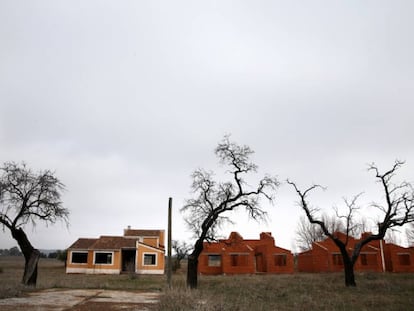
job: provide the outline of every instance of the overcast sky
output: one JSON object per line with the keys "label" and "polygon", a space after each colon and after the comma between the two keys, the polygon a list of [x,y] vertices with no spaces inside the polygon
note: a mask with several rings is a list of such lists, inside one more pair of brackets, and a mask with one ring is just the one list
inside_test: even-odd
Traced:
{"label": "overcast sky", "polygon": [[[199,167],[222,172],[213,150],[225,134],[231,134],[232,140],[250,146],[255,152],[253,159],[259,166],[258,176],[268,173],[278,176],[281,181],[290,178],[304,188],[318,182],[328,189],[311,197],[321,208],[329,210],[332,205],[340,205],[344,196],[349,197],[364,191],[361,203],[382,199],[372,173],[367,172],[367,163],[376,162],[382,170],[390,169],[396,158],[407,161],[397,176],[413,182],[414,154],[414,93],[414,2],[410,1],[104,1],[34,1],[0,0],[0,161],[24,161],[34,169],[52,169],[67,187],[62,200],[70,212],[70,227],[60,223],[48,227],[41,225],[27,231],[34,246],[43,249],[66,248],[78,238],[122,234],[125,227],[157,229],[166,229],[168,197],[173,197],[173,239],[192,241],[179,212],[185,199],[190,198],[191,172]],[[247,238],[258,238],[260,231],[271,231],[279,246],[292,249],[296,225],[301,214],[291,187],[282,184],[274,206],[262,204],[269,213],[268,224],[250,222],[241,210],[236,218],[237,223],[222,230],[225,237],[234,229]],[[17,245],[8,231],[0,232],[0,249]]]}

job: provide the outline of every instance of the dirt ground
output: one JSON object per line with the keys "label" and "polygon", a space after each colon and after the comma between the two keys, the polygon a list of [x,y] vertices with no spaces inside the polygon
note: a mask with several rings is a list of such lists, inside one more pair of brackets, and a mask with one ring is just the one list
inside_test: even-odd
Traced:
{"label": "dirt ground", "polygon": [[105,290],[95,289],[81,289],[77,290],[69,289],[48,289],[31,293],[25,297],[0,299],[0,310],[5,311],[35,310],[56,311],[96,311],[135,310],[149,310],[149,306],[157,302],[159,295],[158,293],[150,292],[124,291]]}

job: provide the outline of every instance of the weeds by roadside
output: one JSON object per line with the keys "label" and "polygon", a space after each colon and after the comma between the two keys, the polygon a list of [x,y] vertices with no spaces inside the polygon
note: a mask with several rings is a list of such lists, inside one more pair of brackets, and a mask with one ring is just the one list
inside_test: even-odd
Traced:
{"label": "weeds by roadside", "polygon": [[25,291],[34,290],[56,288],[91,289],[138,290],[149,291],[161,291],[165,285],[164,276],[153,276],[149,275],[131,276],[131,274],[113,275],[67,274],[65,272],[64,264],[58,260],[41,258],[39,262],[37,285],[35,289],[31,288],[26,289],[21,283],[21,279],[23,274],[24,262],[24,258],[8,258],[0,257],[0,264],[3,268],[3,272],[0,278],[0,298],[15,297],[24,295]]}
{"label": "weeds by roadside", "polygon": [[358,274],[358,288],[346,288],[343,283],[343,275],[338,273],[333,274],[307,274],[255,276],[225,276],[201,277],[199,289],[191,291],[182,286],[176,287],[171,290],[165,291],[155,309],[159,311],[166,310],[188,311],[186,310],[205,311],[232,310],[244,311],[251,310],[331,310],[410,310],[414,304],[414,274],[392,274],[388,273],[380,274]]}
{"label": "weeds by roadside", "polygon": [[1,286],[0,291],[0,299],[15,297],[20,297],[24,295],[26,291],[25,287],[22,285],[16,285],[18,286],[12,285],[14,286]]}
{"label": "weeds by roadside", "polygon": [[[277,275],[212,276],[199,276],[199,290],[187,290],[185,282],[185,270],[173,275],[172,289],[168,289],[165,276],[155,275],[142,275],[134,276],[130,274],[114,275],[100,275],[66,274],[62,263],[56,260],[46,259],[41,259],[39,263],[38,282],[36,290],[54,288],[93,289],[106,289],[140,291],[162,292],[158,303],[150,307],[157,311],[167,310],[178,311],[216,311],[233,310],[237,311],[266,310],[341,310],[368,310],[382,311],[411,310],[414,303],[414,274],[372,273],[361,273],[357,275],[358,288],[346,288],[343,283],[343,277],[342,273]],[[3,269],[0,279],[0,298],[13,297],[25,295],[29,289],[23,287],[20,283],[23,272],[24,261],[8,260],[1,258],[0,265]]]}
{"label": "weeds by roadside", "polygon": [[204,310],[208,310],[202,308],[206,305],[206,301],[198,291],[193,291],[186,288],[182,288],[174,289],[175,288],[166,290],[158,304],[155,306],[154,310],[160,310],[181,311]]}

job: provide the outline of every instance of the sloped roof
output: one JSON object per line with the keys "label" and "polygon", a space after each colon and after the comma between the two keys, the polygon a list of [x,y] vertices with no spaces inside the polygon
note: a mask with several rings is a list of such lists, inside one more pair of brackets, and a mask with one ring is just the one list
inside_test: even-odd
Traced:
{"label": "sloped roof", "polygon": [[164,230],[155,230],[137,229],[125,229],[124,232],[124,236],[132,236],[136,237],[143,236],[147,237],[150,236],[159,237],[160,235]]}
{"label": "sloped roof", "polygon": [[160,247],[156,247],[152,245],[147,244],[140,242],[138,242],[139,246],[141,246],[152,249],[162,252],[164,252],[165,251],[163,246],[160,245]]}
{"label": "sloped roof", "polygon": [[[102,236],[98,238],[80,238],[68,248],[74,249],[85,250],[118,250],[124,248],[136,248],[139,237],[151,237],[162,238],[163,236],[164,230],[143,230],[131,229],[129,228],[124,230],[124,236]],[[164,241],[160,241],[159,247],[150,246],[157,249],[164,249],[164,245],[162,245]],[[140,244],[145,245],[141,242]]]}
{"label": "sloped roof", "polygon": [[131,248],[135,248],[136,246],[136,240],[134,239],[129,239],[124,237],[110,236],[101,236],[91,247],[91,249],[110,249]]}
{"label": "sloped roof", "polygon": [[80,238],[72,244],[69,248],[80,249],[87,249],[91,247],[98,239],[90,238]]}
{"label": "sloped roof", "polygon": [[81,249],[85,250],[92,249],[107,250],[111,249],[132,248],[136,248],[136,239],[131,239],[123,237],[107,236],[102,236],[98,239],[94,239],[80,238],[68,248],[73,249]]}

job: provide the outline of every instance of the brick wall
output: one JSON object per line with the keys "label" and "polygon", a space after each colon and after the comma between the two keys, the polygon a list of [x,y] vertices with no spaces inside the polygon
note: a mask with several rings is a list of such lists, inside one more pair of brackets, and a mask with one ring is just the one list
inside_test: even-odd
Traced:
{"label": "brick wall", "polygon": [[[298,254],[298,271],[305,272],[338,272],[343,271],[343,265],[342,256],[339,249],[331,239],[328,238],[322,241],[313,243],[311,250]],[[359,257],[354,267],[355,271],[375,271],[377,272],[382,271],[382,258],[381,254],[380,241],[373,241],[363,247]],[[354,245],[360,240],[349,237],[348,246],[349,252],[352,252]],[[341,240],[345,240],[346,236],[341,233],[337,233],[337,235]]]}
{"label": "brick wall", "polygon": [[387,271],[394,272],[414,272],[414,247],[406,248],[390,243],[391,244],[385,244],[384,248],[385,258],[386,267]]}
{"label": "brick wall", "polygon": [[209,243],[205,242],[203,246],[204,248],[199,258],[199,264],[198,271],[202,274],[242,274],[265,273],[293,273],[294,268],[293,257],[292,253],[288,250],[274,246],[274,239],[269,232],[263,232],[260,236],[260,240],[244,240],[237,232],[232,232],[228,239],[222,240],[215,243]]}

